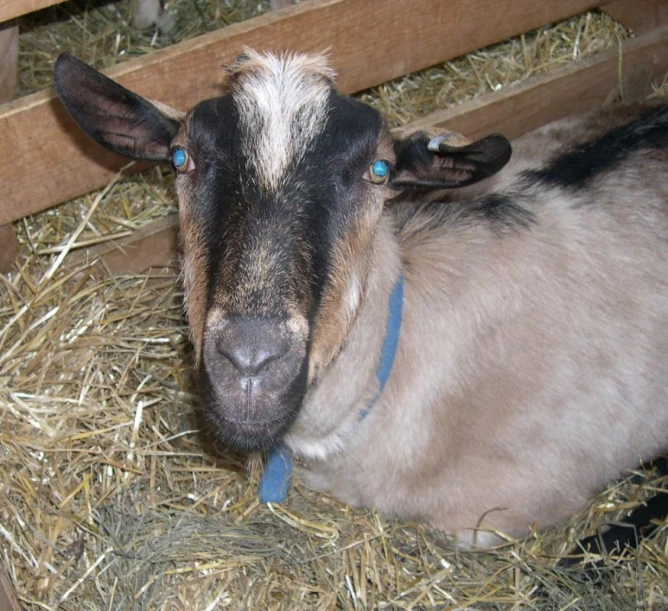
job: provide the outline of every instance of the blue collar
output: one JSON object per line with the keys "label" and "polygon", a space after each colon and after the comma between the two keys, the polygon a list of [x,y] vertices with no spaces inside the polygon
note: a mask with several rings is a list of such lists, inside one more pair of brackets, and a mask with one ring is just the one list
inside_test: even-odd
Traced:
{"label": "blue collar", "polygon": [[[371,399],[365,408],[360,411],[359,422],[365,418],[378,400],[385,387],[390,375],[394,361],[399,340],[402,317],[404,294],[404,276],[400,275],[389,298],[385,337],[383,343],[379,365],[376,373],[378,381],[378,391]],[[283,442],[270,455],[259,487],[259,498],[262,503],[280,503],[286,499],[289,490],[292,471],[292,462],[290,451]]]}

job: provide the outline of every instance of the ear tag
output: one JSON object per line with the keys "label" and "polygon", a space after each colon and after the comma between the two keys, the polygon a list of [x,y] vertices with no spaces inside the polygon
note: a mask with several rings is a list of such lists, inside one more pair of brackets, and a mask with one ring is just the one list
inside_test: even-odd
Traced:
{"label": "ear tag", "polygon": [[441,144],[445,144],[450,149],[462,148],[472,144],[472,141],[458,133],[454,132],[446,132],[432,138],[427,145],[427,149],[431,152],[437,153],[441,152]]}

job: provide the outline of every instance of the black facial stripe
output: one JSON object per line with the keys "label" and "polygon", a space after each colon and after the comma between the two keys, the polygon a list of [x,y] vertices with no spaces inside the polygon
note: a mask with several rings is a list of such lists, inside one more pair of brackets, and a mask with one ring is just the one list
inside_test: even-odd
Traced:
{"label": "black facial stripe", "polygon": [[[192,110],[188,123],[188,130],[189,152],[195,156],[198,163],[213,164],[225,161],[230,164],[230,169],[235,169],[233,153],[240,150],[240,136],[238,113],[230,95],[203,101]],[[237,158],[236,170],[239,167]]]}
{"label": "black facial stripe", "polygon": [[[383,120],[374,110],[351,99],[332,92],[323,131],[312,140],[306,151],[290,162],[278,186],[269,191],[259,183],[252,164],[244,158],[239,114],[230,95],[203,102],[193,111],[189,125],[189,149],[195,158],[197,177],[193,177],[195,197],[191,204],[205,234],[209,308],[216,298],[223,261],[226,275],[236,286],[248,281],[244,270],[249,268],[249,257],[259,242],[272,253],[271,283],[274,299],[291,296],[291,287],[305,280],[310,288],[311,322],[317,313],[324,288],[331,271],[333,246],[337,238],[345,234],[351,222],[360,212],[359,204],[360,188],[370,188],[361,177],[374,157]],[[256,305],[252,300],[243,306],[251,309]],[[257,303],[267,296],[258,294]],[[223,290],[235,290],[232,285]]]}
{"label": "black facial stripe", "polygon": [[219,280],[222,261],[233,258],[242,247],[240,241],[246,232],[247,218],[247,207],[244,203],[243,185],[253,184],[248,175],[249,171],[241,154],[241,135],[237,110],[230,95],[203,101],[192,110],[188,126],[188,148],[195,161],[196,169],[188,179],[193,181],[193,199],[190,203],[192,212],[203,232],[206,267],[207,295],[207,307],[212,307]]}
{"label": "black facial stripe", "polygon": [[539,183],[568,188],[583,188],[598,175],[612,169],[632,154],[643,149],[663,149],[668,147],[668,105],[644,111],[639,118],[627,124],[614,128],[598,139],[584,144],[556,158],[551,165],[543,169],[524,172],[521,176],[525,183]]}
{"label": "black facial stripe", "polygon": [[361,188],[365,188],[362,177],[367,167],[374,159],[380,133],[383,123],[379,114],[371,108],[333,90],[330,98],[325,129],[312,143],[311,151],[305,156],[304,167],[294,169],[297,175],[314,178],[308,183],[312,190],[311,211],[309,218],[309,242],[313,245],[312,252],[313,269],[312,288],[314,296],[311,319],[316,315],[324,288],[331,272],[333,244],[350,228],[350,221],[360,213]]}

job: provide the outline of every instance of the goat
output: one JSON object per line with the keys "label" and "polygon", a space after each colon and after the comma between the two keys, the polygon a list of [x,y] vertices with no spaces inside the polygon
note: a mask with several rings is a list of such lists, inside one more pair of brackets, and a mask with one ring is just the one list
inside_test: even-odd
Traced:
{"label": "goat", "polygon": [[174,165],[180,210],[187,316],[201,383],[204,415],[219,439],[237,451],[267,451],[283,443],[301,461],[304,484],[355,505],[376,508],[389,516],[421,520],[454,536],[461,545],[490,546],[502,535],[522,536],[533,526],[550,526],[581,508],[601,486],[668,445],[668,106],[631,106],[602,110],[550,124],[517,140],[512,147],[501,134],[470,142],[458,134],[418,132],[394,139],[379,112],[334,90],[334,74],[323,56],[261,54],[248,49],[230,68],[225,95],[198,103],[187,115],[141,98],[65,53],[55,67],[55,88],[67,110],[95,141],[124,156]]}
{"label": "goat", "polygon": [[[174,26],[174,17],[165,9],[163,0],[137,0],[134,6],[133,27],[142,30],[157,27],[160,32],[164,34],[168,33]],[[292,0],[270,0],[270,9],[273,11],[288,7],[292,5]]]}
{"label": "goat", "polygon": [[163,33],[168,33],[174,25],[174,18],[169,12],[165,10],[163,0],[137,0],[134,7],[132,26],[140,30],[145,30],[151,28],[157,28]]}

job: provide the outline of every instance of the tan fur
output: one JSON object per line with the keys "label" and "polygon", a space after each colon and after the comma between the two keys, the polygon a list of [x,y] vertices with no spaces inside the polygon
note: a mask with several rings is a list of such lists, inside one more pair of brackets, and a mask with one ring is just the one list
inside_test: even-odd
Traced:
{"label": "tan fur", "polygon": [[[325,290],[312,333],[312,342],[309,366],[309,382],[313,382],[329,365],[339,352],[349,333],[351,327],[357,318],[361,304],[366,295],[370,261],[368,257],[369,245],[374,241],[374,233],[386,199],[391,198],[394,194],[386,187],[368,185],[366,199],[358,203],[357,208],[365,212],[358,217],[356,225],[334,245],[332,275]],[[394,163],[395,158],[389,131],[381,133],[375,157]]]}
{"label": "tan fur", "polygon": [[[366,296],[370,261],[367,256],[369,244],[373,242],[375,229],[383,209],[384,198],[393,196],[389,189],[375,186],[368,186],[366,201],[359,201],[358,208],[366,212],[359,217],[356,227],[350,230],[334,247],[332,275],[324,293],[321,306],[313,328],[309,370],[309,381],[313,381],[328,367],[339,351],[359,313],[360,307]],[[394,155],[384,139],[375,156],[393,161]]]}
{"label": "tan fur", "polygon": [[180,235],[183,253],[182,274],[184,284],[186,312],[188,318],[191,341],[195,347],[196,360],[199,361],[205,324],[207,306],[206,301],[206,284],[200,281],[206,274],[206,263],[203,245],[203,232],[189,212],[182,210],[180,214]]}
{"label": "tan fur", "polygon": [[[367,261],[361,256],[363,252],[359,246],[367,246],[363,236],[351,233],[334,246],[333,265],[332,275],[325,290],[312,333],[312,344],[309,367],[309,381],[314,380],[331,362],[338,353],[358,313],[358,310],[364,295],[364,287],[361,280],[367,276]],[[368,228],[361,228],[361,233]]]}
{"label": "tan fur", "polygon": [[[200,224],[201,222],[194,210],[193,191],[191,184],[188,180],[176,180],[176,187],[179,203],[179,237],[183,253],[182,266],[182,274],[185,296],[184,301],[189,324],[190,339],[195,347],[195,360],[199,363],[207,313],[206,292],[206,283],[202,281],[206,276],[206,255],[204,247],[204,230]],[[173,143],[173,147],[180,146],[187,147],[187,123],[183,117],[183,122],[180,130]],[[160,105],[163,112],[165,105]]]}
{"label": "tan fur", "polygon": [[[608,178],[602,177],[583,194],[531,187],[524,202],[539,220],[535,227],[496,234],[483,224],[453,224],[445,230],[432,230],[422,221],[407,225],[396,239],[395,228],[402,215],[400,204],[388,209],[376,230],[365,291],[359,311],[343,349],[309,393],[300,416],[285,441],[307,463],[302,478],[308,485],[359,506],[374,507],[388,515],[423,520],[456,536],[463,545],[489,545],[499,540],[498,534],[521,537],[531,526],[549,526],[581,508],[601,486],[668,447],[668,261],[668,157],[664,151],[634,154]],[[514,159],[500,175],[457,195],[506,186],[520,170],[537,166],[567,146],[631,118],[627,110],[609,111],[548,126],[516,142]],[[375,391],[375,374],[387,313],[387,299],[401,267],[404,273],[406,294],[399,349],[387,387],[367,418],[359,422],[359,414]]]}

